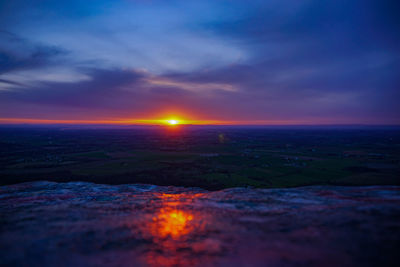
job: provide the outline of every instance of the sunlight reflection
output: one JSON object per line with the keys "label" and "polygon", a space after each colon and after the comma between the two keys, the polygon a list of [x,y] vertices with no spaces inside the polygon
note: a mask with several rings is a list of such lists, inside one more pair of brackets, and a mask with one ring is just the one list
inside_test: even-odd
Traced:
{"label": "sunlight reflection", "polygon": [[155,202],[159,208],[146,223],[143,230],[145,235],[149,237],[152,241],[152,245],[145,255],[145,261],[147,266],[191,266],[199,264],[198,259],[193,256],[193,242],[202,243],[196,240],[203,235],[205,231],[205,224],[210,222],[207,215],[201,212],[190,209],[186,206],[202,196],[202,194],[188,194],[184,193],[180,194],[163,194],[159,195]]}
{"label": "sunlight reflection", "polygon": [[192,202],[196,198],[202,195],[200,194],[161,194],[160,197],[162,207],[159,210],[153,217],[150,226],[150,230],[152,235],[157,238],[162,238],[171,237],[174,239],[179,239],[186,235],[191,233],[194,229],[195,224],[198,223],[198,220],[192,221],[194,220],[194,216],[192,212],[186,211],[179,207],[185,204]]}
{"label": "sunlight reflection", "polygon": [[163,237],[169,235],[175,239],[180,237],[180,236],[188,234],[191,230],[189,226],[190,226],[190,222],[193,218],[193,216],[189,214],[182,211],[176,210],[161,209],[160,213],[155,217],[153,217],[154,224],[155,228],[155,233]]}

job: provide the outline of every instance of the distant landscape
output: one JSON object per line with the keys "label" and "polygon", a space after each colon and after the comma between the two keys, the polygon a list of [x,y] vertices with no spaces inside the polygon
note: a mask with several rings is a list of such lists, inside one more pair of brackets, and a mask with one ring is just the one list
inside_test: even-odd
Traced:
{"label": "distant landscape", "polygon": [[249,187],[266,188],[289,187],[312,185],[400,185],[400,129],[395,127],[273,127],[217,126],[188,126],[175,127],[154,126],[123,128],[87,128],[54,126],[0,127],[0,184],[5,185],[31,181],[44,180],[61,182],[74,181],[84,181],[107,184],[130,184],[137,183],[194,187],[212,190],[234,187]]}
{"label": "distant landscape", "polygon": [[400,266],[400,45],[400,1],[388,0],[267,0],[95,0],[0,0],[0,266],[59,267],[196,267],[307,267]]}

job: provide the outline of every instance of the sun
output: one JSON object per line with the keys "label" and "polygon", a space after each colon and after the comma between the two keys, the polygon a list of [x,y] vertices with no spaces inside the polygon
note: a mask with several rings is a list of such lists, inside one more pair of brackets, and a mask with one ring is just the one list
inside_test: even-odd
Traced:
{"label": "sun", "polygon": [[172,120],[174,119],[166,121],[169,123],[167,124],[173,125],[177,125],[178,123],[178,121],[176,120]]}
{"label": "sun", "polygon": [[[170,116],[172,117],[168,117],[161,120],[160,121],[162,124],[170,126],[177,126],[179,125],[186,124],[186,121],[174,116],[175,117]],[[176,127],[172,127],[174,128]]]}

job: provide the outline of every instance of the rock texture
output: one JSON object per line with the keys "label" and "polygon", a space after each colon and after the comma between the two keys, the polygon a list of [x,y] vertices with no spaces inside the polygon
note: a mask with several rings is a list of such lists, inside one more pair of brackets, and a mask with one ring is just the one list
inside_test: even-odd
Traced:
{"label": "rock texture", "polygon": [[399,265],[400,217],[400,187],[381,186],[365,187],[344,187],[316,186],[291,189],[253,189],[237,188],[213,192],[205,191],[200,189],[143,185],[129,185],[111,186],[77,182],[66,183],[34,182],[0,187],[0,264],[10,266],[311,266],[372,266]]}

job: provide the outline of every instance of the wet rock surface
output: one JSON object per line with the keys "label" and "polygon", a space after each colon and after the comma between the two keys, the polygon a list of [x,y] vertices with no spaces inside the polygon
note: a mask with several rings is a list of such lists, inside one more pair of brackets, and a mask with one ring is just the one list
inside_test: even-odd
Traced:
{"label": "wet rock surface", "polygon": [[127,185],[113,186],[74,182],[70,183],[34,182],[0,187],[0,264],[11,266],[295,266],[374,266],[397,265],[399,258],[398,251],[400,236],[400,187],[383,186],[361,187],[343,187],[317,186],[288,189],[253,189],[237,188],[211,192],[200,189],[143,185]]}

